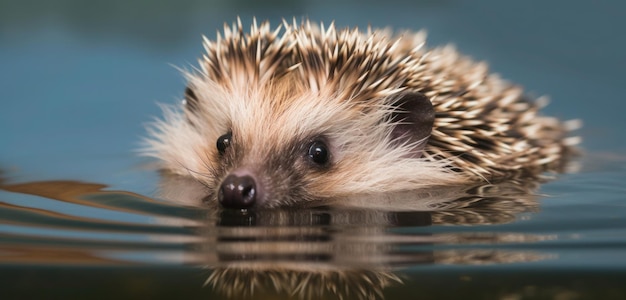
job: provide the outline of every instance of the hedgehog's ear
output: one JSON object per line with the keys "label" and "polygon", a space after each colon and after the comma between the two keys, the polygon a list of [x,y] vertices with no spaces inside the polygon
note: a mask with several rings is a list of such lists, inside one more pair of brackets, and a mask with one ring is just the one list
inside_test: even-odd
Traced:
{"label": "hedgehog's ear", "polygon": [[435,112],[430,99],[423,94],[418,92],[406,92],[401,95],[392,105],[394,109],[390,117],[393,128],[391,134],[392,143],[395,145],[413,145],[414,147],[409,155],[411,157],[420,157],[431,133],[435,117]]}

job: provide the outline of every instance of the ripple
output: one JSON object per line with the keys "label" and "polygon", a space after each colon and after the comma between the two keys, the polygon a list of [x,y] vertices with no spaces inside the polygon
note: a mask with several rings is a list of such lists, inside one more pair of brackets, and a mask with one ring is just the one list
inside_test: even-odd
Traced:
{"label": "ripple", "polygon": [[[512,181],[478,186],[461,186],[383,195],[358,195],[330,201],[331,205],[285,209],[234,211],[198,205],[199,193],[179,181],[172,187],[162,183],[161,198],[155,198],[124,191],[109,190],[105,185],[72,181],[45,181],[2,185],[1,197],[9,200],[0,202],[0,265],[27,266],[188,266],[208,271],[206,284],[219,294],[236,298],[257,293],[284,294],[312,300],[327,295],[356,299],[380,298],[388,287],[403,284],[402,270],[429,270],[448,267],[549,264],[569,255],[574,250],[584,251],[626,247],[626,241],[614,237],[626,233],[626,223],[619,217],[610,223],[602,222],[603,207],[545,205],[541,214],[536,192],[537,183]],[[554,206],[566,214],[561,218],[540,218]],[[585,223],[578,223],[567,210],[575,210],[585,209]]]}

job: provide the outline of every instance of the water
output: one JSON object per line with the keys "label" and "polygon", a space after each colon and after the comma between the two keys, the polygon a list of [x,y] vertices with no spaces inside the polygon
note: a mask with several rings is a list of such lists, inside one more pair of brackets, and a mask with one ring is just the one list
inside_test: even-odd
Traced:
{"label": "water", "polygon": [[[68,1],[0,2],[0,280],[4,299],[79,298],[332,298],[438,299],[443,298],[517,299],[626,299],[626,209],[623,182],[626,177],[623,98],[626,43],[619,29],[625,27],[623,3],[527,2],[518,3],[451,1],[389,2],[382,3],[320,2],[180,2]],[[584,120],[582,170],[543,184],[524,182],[478,188],[456,187],[432,192],[433,198],[417,212],[396,209],[414,201],[408,195],[387,195],[396,205],[374,209],[332,208],[265,211],[242,213],[223,211],[180,203],[194,192],[193,186],[158,176],[148,161],[133,155],[145,123],[160,112],[155,102],[173,102],[180,98],[185,82],[173,66],[190,66],[201,52],[200,34],[212,36],[224,21],[230,22],[238,15],[276,21],[281,17],[308,15],[312,20],[336,20],[337,26],[388,26],[428,30],[430,45],[454,42],[462,52],[490,62],[493,70],[524,86],[535,95],[548,94],[553,100],[546,113],[566,119],[580,118]],[[352,203],[373,199],[354,198]]]}

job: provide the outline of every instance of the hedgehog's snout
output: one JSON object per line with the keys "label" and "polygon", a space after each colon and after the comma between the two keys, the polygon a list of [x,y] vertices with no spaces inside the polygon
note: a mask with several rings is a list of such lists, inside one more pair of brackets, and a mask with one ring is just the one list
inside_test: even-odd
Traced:
{"label": "hedgehog's snout", "polygon": [[222,206],[226,208],[244,209],[252,207],[256,204],[257,200],[261,198],[259,187],[256,180],[251,174],[243,173],[240,174],[236,173],[230,173],[222,182],[218,191],[218,199]]}

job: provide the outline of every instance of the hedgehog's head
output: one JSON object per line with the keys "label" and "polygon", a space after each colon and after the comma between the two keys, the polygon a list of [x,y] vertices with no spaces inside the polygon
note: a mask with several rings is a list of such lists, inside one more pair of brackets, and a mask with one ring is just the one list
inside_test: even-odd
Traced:
{"label": "hedgehog's head", "polygon": [[[285,24],[285,32],[272,31],[266,23],[259,28],[254,24],[250,33],[243,33],[240,26],[225,29],[225,36],[214,42],[206,41],[207,54],[203,58],[199,74],[188,74],[189,84],[185,92],[184,113],[173,110],[166,111],[166,120],[157,125],[150,147],[154,154],[165,162],[165,168],[176,173],[194,177],[208,188],[209,199],[219,201],[224,207],[245,208],[256,206],[273,207],[361,193],[382,192],[414,188],[452,180],[454,175],[445,171],[442,164],[426,157],[424,149],[430,136],[435,115],[430,99],[419,91],[406,87],[419,58],[419,47],[402,55],[397,54],[397,48],[408,45],[390,42],[384,32],[376,32],[365,35],[355,30],[337,31],[331,26],[327,31],[306,23],[300,27]],[[419,44],[419,38],[411,38],[412,44]]]}

